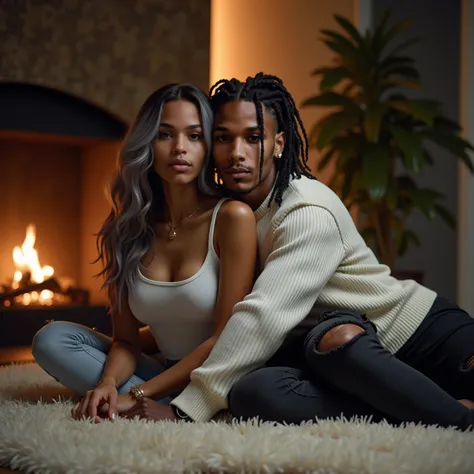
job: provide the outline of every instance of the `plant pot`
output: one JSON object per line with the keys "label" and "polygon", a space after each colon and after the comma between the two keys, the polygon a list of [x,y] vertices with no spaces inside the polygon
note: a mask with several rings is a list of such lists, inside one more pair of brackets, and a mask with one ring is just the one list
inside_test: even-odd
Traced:
{"label": "plant pot", "polygon": [[420,271],[402,270],[395,270],[391,273],[393,277],[399,280],[406,280],[410,279],[415,281],[420,284],[423,284],[424,272]]}

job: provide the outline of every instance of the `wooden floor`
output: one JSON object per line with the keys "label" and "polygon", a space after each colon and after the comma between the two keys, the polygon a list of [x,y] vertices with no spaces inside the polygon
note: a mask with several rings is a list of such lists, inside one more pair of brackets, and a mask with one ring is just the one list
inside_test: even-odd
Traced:
{"label": "wooden floor", "polygon": [[16,363],[20,363],[31,362],[34,360],[33,356],[31,352],[31,346],[19,346],[15,347],[0,347],[0,365],[4,365],[16,362]]}
{"label": "wooden floor", "polygon": [[20,471],[14,471],[7,468],[4,468],[0,467],[0,474],[8,474],[13,473],[17,473]]}

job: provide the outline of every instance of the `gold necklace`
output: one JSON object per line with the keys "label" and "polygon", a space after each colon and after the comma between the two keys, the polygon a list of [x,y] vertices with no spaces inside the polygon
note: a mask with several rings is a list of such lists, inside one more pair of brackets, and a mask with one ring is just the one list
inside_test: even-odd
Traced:
{"label": "gold necklace", "polygon": [[176,229],[179,227],[188,219],[190,218],[200,211],[200,210],[199,206],[194,212],[190,214],[180,221],[177,225],[173,226],[171,222],[171,220],[169,220],[168,225],[170,229],[168,233],[168,240],[172,241],[173,240],[177,237]]}

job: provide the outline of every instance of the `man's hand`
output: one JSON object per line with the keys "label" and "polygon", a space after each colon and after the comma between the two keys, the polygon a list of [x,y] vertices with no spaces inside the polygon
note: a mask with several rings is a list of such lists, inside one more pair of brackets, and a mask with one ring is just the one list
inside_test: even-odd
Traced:
{"label": "man's hand", "polygon": [[179,419],[170,405],[158,403],[148,398],[144,398],[138,402],[128,411],[122,414],[122,416],[128,419],[132,419],[137,416],[141,419],[144,419],[154,421],[174,421]]}

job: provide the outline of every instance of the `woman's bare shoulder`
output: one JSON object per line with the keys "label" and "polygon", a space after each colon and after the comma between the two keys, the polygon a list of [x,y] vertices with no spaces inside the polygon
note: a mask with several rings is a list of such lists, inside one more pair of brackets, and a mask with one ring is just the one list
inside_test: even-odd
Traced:
{"label": "woman's bare shoulder", "polygon": [[255,223],[255,217],[252,209],[247,204],[240,201],[234,200],[228,200],[224,202],[219,210],[217,218],[223,223],[228,224],[239,223],[244,224],[247,222],[251,223]]}

